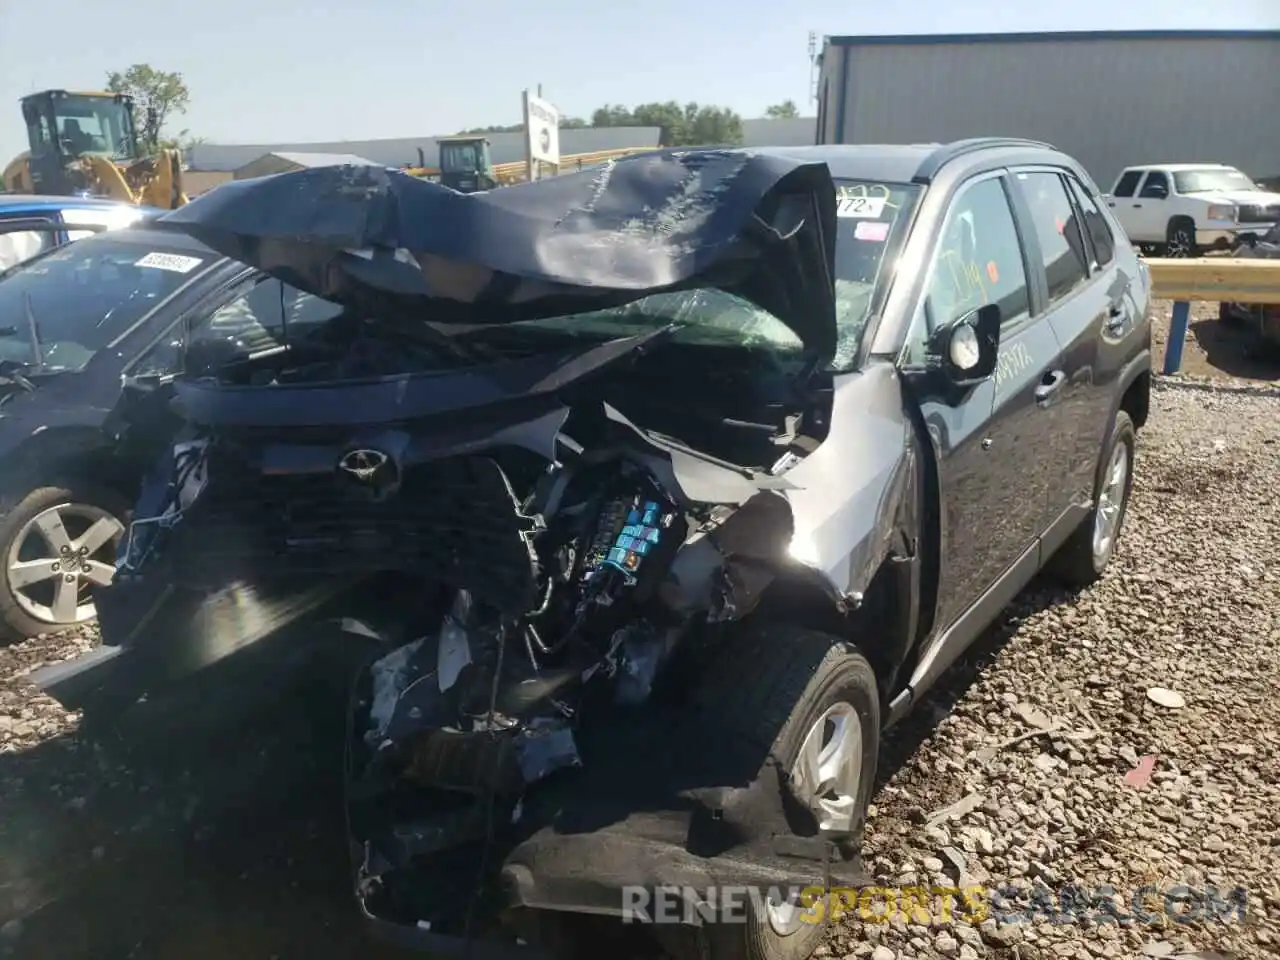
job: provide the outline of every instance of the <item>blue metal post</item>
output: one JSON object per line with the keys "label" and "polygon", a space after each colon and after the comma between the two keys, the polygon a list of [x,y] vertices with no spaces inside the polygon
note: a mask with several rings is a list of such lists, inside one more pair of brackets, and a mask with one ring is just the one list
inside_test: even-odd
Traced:
{"label": "blue metal post", "polygon": [[1177,373],[1181,365],[1183,350],[1189,326],[1190,301],[1177,301],[1173,307],[1168,340],[1165,353],[1163,373],[1167,375]]}

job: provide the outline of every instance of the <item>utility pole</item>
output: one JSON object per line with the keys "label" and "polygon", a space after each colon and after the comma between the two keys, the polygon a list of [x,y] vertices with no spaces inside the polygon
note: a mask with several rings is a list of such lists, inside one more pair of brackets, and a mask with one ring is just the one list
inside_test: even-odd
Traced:
{"label": "utility pole", "polygon": [[810,100],[815,103],[818,99],[818,57],[816,32],[810,31],[808,35],[808,50],[810,65],[809,86]]}

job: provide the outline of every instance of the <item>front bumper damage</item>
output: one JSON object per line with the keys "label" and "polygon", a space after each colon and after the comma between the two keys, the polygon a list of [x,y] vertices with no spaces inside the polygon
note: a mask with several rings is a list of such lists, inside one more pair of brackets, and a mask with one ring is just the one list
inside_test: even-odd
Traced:
{"label": "front bumper damage", "polygon": [[[825,166],[731,151],[675,152],[614,165],[604,173],[463,198],[383,172],[310,171],[215,195],[166,218],[221,251],[351,310],[315,338],[177,382],[175,402],[186,422],[140,501],[109,593],[217,593],[236,581],[333,583],[390,573],[416,583],[417,604],[391,611],[400,633],[356,679],[347,752],[347,805],[360,909],[382,930],[426,947],[539,941],[531,916],[625,917],[627,890],[745,885],[788,891],[855,880],[859,865],[794,797],[786,773],[767,752],[749,756],[718,709],[699,700],[700,681],[778,577],[799,578],[844,609],[835,578],[790,559],[795,527],[789,473],[824,443],[832,413],[834,190]],[[754,332],[761,310],[784,322],[801,348],[764,364]],[[744,326],[726,343],[675,346],[677,329],[728,316]],[[520,324],[595,315],[578,334]],[[815,524],[832,514],[814,495],[805,514]],[[627,307],[654,294],[656,315]]]}
{"label": "front bumper damage", "polygon": [[[718,889],[748,887],[798,898],[802,891],[864,882],[860,862],[814,831],[789,793],[786,776],[770,756],[735,753],[718,735],[715,719],[698,716],[678,692],[659,686],[643,703],[619,703],[616,694],[581,704],[591,722],[553,727],[552,735],[510,742],[521,759],[505,772],[500,762],[479,764],[503,788],[477,801],[418,781],[423,752],[431,756],[435,783],[460,777],[441,778],[440,753],[420,740],[395,783],[384,779],[377,758],[411,742],[414,722],[428,715],[423,687],[435,698],[429,641],[391,653],[365,675],[352,707],[348,805],[357,900],[377,932],[399,943],[433,951],[459,950],[480,934],[511,946],[531,925],[525,914],[541,911],[643,923],[651,917],[643,909],[661,889],[688,898],[679,919],[694,924],[709,919],[698,899]],[[384,683],[396,671],[402,694],[385,728],[372,714],[385,713],[374,678],[381,672]]]}

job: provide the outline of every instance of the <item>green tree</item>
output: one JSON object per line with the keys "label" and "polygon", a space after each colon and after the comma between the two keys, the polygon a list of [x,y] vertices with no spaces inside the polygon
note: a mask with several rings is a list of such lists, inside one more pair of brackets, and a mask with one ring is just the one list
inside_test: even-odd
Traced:
{"label": "green tree", "polygon": [[[181,73],[158,70],[148,64],[135,64],[122,72],[108,73],[107,88],[110,92],[130,95],[134,99],[140,149],[147,153],[153,153],[163,145],[162,132],[167,121],[175,114],[185,113],[190,101],[190,94]],[[186,135],[188,131],[183,131],[178,138]]]}
{"label": "green tree", "polygon": [[740,144],[743,139],[742,121],[740,116],[728,108],[700,105],[693,101],[682,106],[676,101],[641,104],[632,109],[619,105],[606,104],[593,113],[591,125],[597,127],[634,126],[658,127],[660,131],[660,144],[664,146],[691,146],[717,144]]}
{"label": "green tree", "polygon": [[[482,135],[492,133],[510,133],[524,131],[524,123],[508,125],[493,125],[466,129],[459,131],[458,135]],[[575,129],[589,126],[583,118],[569,117],[561,117],[558,126],[562,129]]]}
{"label": "green tree", "polygon": [[766,108],[765,113],[766,117],[772,119],[794,119],[800,116],[799,110],[796,104],[793,100],[788,99],[780,103],[772,105]]}

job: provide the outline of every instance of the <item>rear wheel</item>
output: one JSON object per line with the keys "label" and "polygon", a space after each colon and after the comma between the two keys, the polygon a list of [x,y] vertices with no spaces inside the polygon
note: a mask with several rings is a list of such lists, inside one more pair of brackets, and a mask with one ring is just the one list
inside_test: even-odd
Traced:
{"label": "rear wheel", "polygon": [[43,632],[53,632],[92,621],[97,617],[92,595],[94,588],[108,586],[114,574],[116,549],[125,529],[127,510],[116,495],[108,490],[73,481],[61,486],[42,486],[25,495],[0,521],[0,640],[17,641]]}
{"label": "rear wheel", "polygon": [[[876,774],[881,718],[877,681],[871,665],[857,650],[828,635],[790,625],[758,624],[749,635],[730,642],[720,663],[711,665],[707,673],[709,683],[700,699],[699,726],[708,715],[717,717],[715,741],[707,741],[705,728],[700,742],[739,743],[767,747],[768,755],[789,772],[792,795],[811,812],[822,834],[850,846],[860,845],[866,811]],[[673,960],[807,960],[822,940],[827,927],[797,905],[766,900],[749,899],[745,923],[716,923],[694,928],[659,926],[653,930]]]}
{"label": "rear wheel", "polygon": [[1113,554],[1120,534],[1132,486],[1136,433],[1129,413],[1119,410],[1099,463],[1095,484],[1093,509],[1050,562],[1050,571],[1073,586],[1082,587],[1094,583],[1101,577]]}

